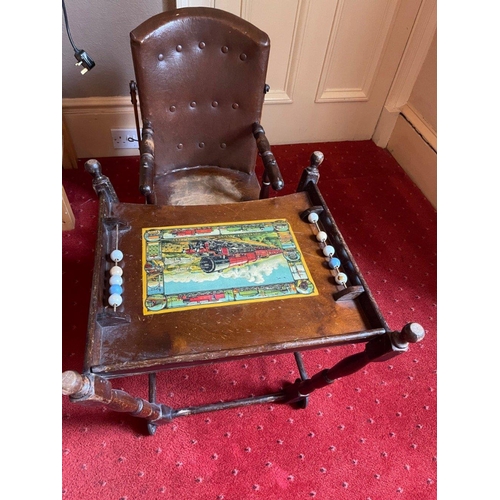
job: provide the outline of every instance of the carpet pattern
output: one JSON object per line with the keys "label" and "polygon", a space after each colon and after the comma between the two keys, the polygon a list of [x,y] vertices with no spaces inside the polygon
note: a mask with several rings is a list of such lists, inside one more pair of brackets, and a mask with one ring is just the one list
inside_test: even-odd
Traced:
{"label": "carpet pattern", "polygon": [[[62,397],[62,497],[66,500],[204,499],[329,500],[424,500],[437,498],[436,417],[436,328],[437,304],[436,281],[436,211],[390,155],[370,141],[273,146],[273,150],[287,184],[280,195],[293,192],[313,150],[324,152],[319,187],[390,327],[399,330],[408,322],[420,322],[427,333],[423,341],[410,347],[410,351],[387,362],[369,364],[365,369],[313,394],[305,411],[278,404],[262,405],[180,418],[158,428],[155,436],[148,436],[143,420],[102,409],[79,406]],[[83,169],[83,159],[76,170],[63,170],[62,179],[76,218],[76,229],[62,233],[63,305],[62,370],[82,370],[93,263],[98,206],[89,175]],[[244,360],[158,373],[158,401],[174,407],[201,404],[276,391],[299,376],[293,355],[272,355],[264,358]],[[121,201],[143,203],[138,191],[138,157],[102,158],[103,173],[110,178]],[[347,355],[363,350],[359,344],[304,352],[303,357],[309,375],[329,367]],[[115,378],[113,386],[147,399],[148,387],[147,376]]]}

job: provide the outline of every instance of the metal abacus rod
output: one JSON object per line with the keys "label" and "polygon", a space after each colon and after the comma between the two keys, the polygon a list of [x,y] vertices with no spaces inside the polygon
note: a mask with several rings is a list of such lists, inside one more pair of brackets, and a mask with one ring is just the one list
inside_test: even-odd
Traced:
{"label": "metal abacus rod", "polygon": [[321,230],[318,224],[319,217],[317,213],[311,212],[308,216],[308,221],[316,227],[316,237],[325,256],[328,260],[328,265],[333,276],[337,284],[341,285],[345,288],[347,288],[347,281],[348,279],[346,274],[340,271],[341,261],[336,257],[334,257],[335,252],[335,248],[327,243],[327,233]]}
{"label": "metal abacus rod", "polygon": [[116,228],[116,242],[115,249],[111,252],[110,257],[114,264],[110,271],[109,285],[110,283],[108,303],[112,306],[114,311],[116,312],[116,308],[122,304],[123,300],[122,296],[123,290],[122,286],[123,282],[123,270],[118,264],[123,258],[123,252],[118,247],[119,231],[119,227],[117,223]]}

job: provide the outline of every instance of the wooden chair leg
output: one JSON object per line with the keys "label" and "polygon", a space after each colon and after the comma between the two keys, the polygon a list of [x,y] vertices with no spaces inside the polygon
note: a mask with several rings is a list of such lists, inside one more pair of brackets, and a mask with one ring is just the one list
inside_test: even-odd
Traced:
{"label": "wooden chair leg", "polygon": [[305,380],[298,380],[293,384],[284,389],[287,396],[285,403],[295,403],[310,395],[314,390],[322,388],[333,383],[336,379],[353,374],[364,367],[370,362],[376,361],[378,362],[387,360],[408,350],[408,343],[413,343],[421,341],[424,337],[424,330],[422,326],[416,323],[412,323],[405,325],[401,332],[391,332],[367,342],[364,351],[347,357],[329,369],[322,370],[309,379]]}

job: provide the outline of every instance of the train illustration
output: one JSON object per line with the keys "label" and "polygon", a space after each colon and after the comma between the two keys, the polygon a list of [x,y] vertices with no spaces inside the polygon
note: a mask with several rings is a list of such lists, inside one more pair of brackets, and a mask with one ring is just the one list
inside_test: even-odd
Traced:
{"label": "train illustration", "polygon": [[283,249],[261,244],[219,239],[202,239],[189,241],[189,247],[185,253],[200,255],[200,267],[203,272],[208,273],[219,272],[229,268],[245,265],[283,253]]}
{"label": "train illustration", "polygon": [[202,228],[190,228],[178,229],[174,230],[171,234],[174,236],[179,237],[194,236],[200,234],[209,234],[213,232],[213,228],[209,227],[204,227]]}
{"label": "train illustration", "polygon": [[201,303],[208,303],[220,301],[226,298],[225,292],[221,291],[214,292],[210,292],[199,294],[183,294],[178,297],[186,304],[196,303],[200,304]]}

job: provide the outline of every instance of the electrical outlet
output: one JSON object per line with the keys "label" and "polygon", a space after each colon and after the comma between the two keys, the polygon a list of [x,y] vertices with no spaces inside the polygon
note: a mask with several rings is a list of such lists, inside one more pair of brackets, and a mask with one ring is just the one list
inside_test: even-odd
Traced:
{"label": "electrical outlet", "polygon": [[114,148],[117,149],[124,148],[128,148],[139,149],[139,144],[136,130],[132,129],[111,129],[111,134]]}

